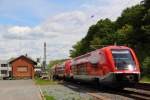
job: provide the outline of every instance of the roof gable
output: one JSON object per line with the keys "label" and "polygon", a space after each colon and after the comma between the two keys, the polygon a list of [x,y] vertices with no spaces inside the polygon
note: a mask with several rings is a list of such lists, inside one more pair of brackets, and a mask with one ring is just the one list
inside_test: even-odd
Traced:
{"label": "roof gable", "polygon": [[35,65],[38,63],[36,62],[30,58],[26,56],[22,55],[18,57],[14,59],[13,58],[10,62],[9,60],[9,63],[13,63],[15,61],[19,59],[24,58],[30,61]]}

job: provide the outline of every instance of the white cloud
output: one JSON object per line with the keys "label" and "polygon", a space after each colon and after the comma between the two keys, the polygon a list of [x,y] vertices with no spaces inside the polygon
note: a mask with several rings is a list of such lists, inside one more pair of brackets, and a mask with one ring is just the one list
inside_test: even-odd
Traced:
{"label": "white cloud", "polygon": [[[95,2],[95,5],[85,4],[80,6],[78,10],[67,12],[63,12],[59,14],[52,16],[51,16],[44,21],[40,24],[35,26],[36,27],[25,26],[21,26],[17,25],[13,26],[7,26],[1,25],[0,28],[0,37],[1,41],[0,45],[1,49],[0,52],[4,54],[1,54],[1,57],[6,58],[18,55],[27,53],[32,56],[35,57],[42,57],[43,53],[43,44],[46,40],[47,44],[47,54],[49,59],[67,58],[69,55],[69,50],[71,49],[72,45],[76,43],[78,41],[85,36],[88,30],[89,26],[95,23],[101,18],[110,18],[114,20],[120,15],[122,10],[128,6],[131,6],[139,2],[139,0],[132,0],[134,1],[128,0],[115,0],[111,1],[109,0],[108,5],[100,6],[97,4],[102,2],[101,0],[97,0],[97,2]],[[94,18],[91,18],[92,15],[94,15]]]}
{"label": "white cloud", "polygon": [[20,26],[12,26],[14,27],[10,27],[8,30],[9,33],[20,34],[21,34],[24,33],[22,34],[29,33],[31,32],[31,28],[27,26],[22,26],[24,27]]}
{"label": "white cloud", "polygon": [[68,12],[62,13],[58,15],[51,17],[43,23],[41,27],[46,31],[51,31],[59,33],[66,33],[64,34],[68,33],[73,34],[75,32],[77,31],[75,30],[80,30],[78,29],[82,27],[81,26],[88,24],[87,21],[88,23],[87,19],[87,15],[82,11],[71,11],[73,12]]}

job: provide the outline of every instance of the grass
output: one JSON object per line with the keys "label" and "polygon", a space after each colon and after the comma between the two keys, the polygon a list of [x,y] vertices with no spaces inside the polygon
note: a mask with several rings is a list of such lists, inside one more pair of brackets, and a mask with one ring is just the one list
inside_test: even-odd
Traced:
{"label": "grass", "polygon": [[47,100],[57,100],[52,96],[47,95],[46,91],[44,91],[43,94],[44,94],[44,98]]}
{"label": "grass", "polygon": [[44,95],[45,99],[48,100],[57,100],[52,96]]}
{"label": "grass", "polygon": [[150,78],[146,76],[142,77],[142,79],[140,81],[140,83],[150,83]]}
{"label": "grass", "polygon": [[[44,80],[40,78],[37,78],[37,76],[34,80],[36,85],[54,85],[58,83],[57,81],[49,80]],[[47,100],[57,100],[52,96],[47,95],[47,93],[45,92],[43,92],[44,98]]]}
{"label": "grass", "polygon": [[39,78],[35,78],[34,82],[35,80],[35,84],[40,85],[52,85],[57,84],[57,82],[52,80],[43,80]]}

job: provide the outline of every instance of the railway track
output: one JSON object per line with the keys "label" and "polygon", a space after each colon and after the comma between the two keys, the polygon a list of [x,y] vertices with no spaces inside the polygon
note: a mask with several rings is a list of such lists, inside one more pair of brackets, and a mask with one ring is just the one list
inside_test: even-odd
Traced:
{"label": "railway track", "polygon": [[98,95],[95,93],[86,93],[91,96],[92,96],[94,100],[112,100],[108,98],[100,95]]}
{"label": "railway track", "polygon": [[146,92],[139,90],[127,88],[127,89],[122,90],[121,93],[125,94],[124,95],[137,100],[150,100],[150,95],[149,91],[147,92]]}
{"label": "railway track", "polygon": [[78,92],[78,89],[84,90],[84,92],[88,92],[86,93],[94,98],[94,100],[150,100],[150,92],[149,88],[150,84],[142,83],[137,84],[133,87],[126,88],[122,90],[117,90],[106,88],[100,89],[92,85],[88,84],[75,83],[65,82],[66,86],[69,84],[70,85],[74,85],[72,86],[78,87],[77,90]]}
{"label": "railway track", "polygon": [[135,85],[135,88],[138,89],[146,90],[150,91],[150,83],[139,83]]}

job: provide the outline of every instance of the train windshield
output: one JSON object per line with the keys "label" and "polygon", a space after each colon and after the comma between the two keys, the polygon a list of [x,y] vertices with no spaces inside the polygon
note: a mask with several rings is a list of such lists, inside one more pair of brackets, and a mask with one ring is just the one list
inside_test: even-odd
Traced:
{"label": "train windshield", "polygon": [[129,50],[112,50],[112,54],[114,62],[115,62],[116,69],[119,70],[134,70],[135,68],[135,63],[131,54]]}

